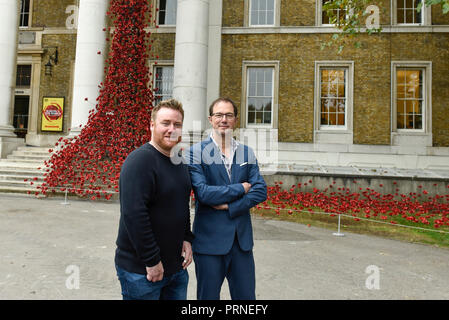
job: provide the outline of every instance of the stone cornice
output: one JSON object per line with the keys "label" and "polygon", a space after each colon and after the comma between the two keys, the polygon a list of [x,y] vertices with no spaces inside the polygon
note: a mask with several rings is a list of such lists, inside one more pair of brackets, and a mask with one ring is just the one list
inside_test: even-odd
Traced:
{"label": "stone cornice", "polygon": [[[320,34],[337,33],[341,31],[333,27],[325,26],[299,26],[297,27],[284,26],[280,27],[256,27],[258,28],[250,27],[222,27],[222,34],[282,34],[287,33],[300,34]],[[433,26],[399,26],[382,26],[382,33],[449,33],[449,25]],[[365,33],[367,29],[363,28],[360,32]]]}

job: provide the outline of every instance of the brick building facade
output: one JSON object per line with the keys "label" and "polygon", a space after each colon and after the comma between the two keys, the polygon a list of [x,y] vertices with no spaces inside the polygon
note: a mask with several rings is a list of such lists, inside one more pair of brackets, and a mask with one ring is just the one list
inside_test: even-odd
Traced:
{"label": "brick building facade", "polygon": [[[314,0],[150,0],[153,20],[148,30],[152,35],[152,57],[149,61],[157,100],[173,96],[185,101],[187,111],[192,104],[202,116],[197,118],[202,130],[207,129],[206,112],[208,104],[218,96],[230,96],[239,106],[240,132],[268,131],[274,134],[278,162],[341,166],[378,166],[449,170],[449,60],[449,14],[444,15],[438,5],[417,13],[412,2],[400,0],[381,1],[379,15],[382,32],[378,35],[361,35],[358,40],[363,46],[357,49],[349,39],[340,54],[335,47],[321,49],[322,43],[329,41],[336,29],[330,25],[322,11],[322,2]],[[76,65],[88,57],[79,58],[76,46],[80,38],[80,23],[89,18],[82,11],[83,2],[96,4],[102,0],[19,0],[19,18],[16,85],[10,109],[10,124],[15,127],[15,132],[30,145],[50,145],[80,123],[73,120],[81,102],[74,101],[77,90],[87,84],[75,75]],[[47,96],[65,97],[63,132],[42,132],[41,127],[43,99]],[[183,64],[202,69],[204,83],[204,99],[189,101],[177,82]],[[204,61],[179,61],[196,57],[175,56],[186,36],[176,32],[177,26],[183,30],[192,29],[193,38],[199,38],[196,49]],[[195,17],[200,11],[204,19],[178,19],[186,16]],[[100,72],[104,66],[91,63]],[[88,108],[92,108],[94,99],[90,96]],[[105,46],[101,51],[103,60],[107,53]],[[57,48],[58,63],[53,60]]]}

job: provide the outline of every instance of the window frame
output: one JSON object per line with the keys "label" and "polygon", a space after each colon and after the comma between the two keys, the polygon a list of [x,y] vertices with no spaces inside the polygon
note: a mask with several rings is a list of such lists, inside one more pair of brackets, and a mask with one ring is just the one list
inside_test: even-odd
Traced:
{"label": "window frame", "polygon": [[258,28],[262,28],[279,27],[280,25],[280,4],[281,0],[273,0],[274,2],[274,15],[273,24],[267,25],[269,24],[263,25],[255,25],[251,24],[251,0],[244,0],[244,25],[245,27]]}
{"label": "window frame", "polygon": [[[16,70],[16,76],[15,87],[21,89],[30,89],[32,85],[33,66],[32,63],[17,63]],[[24,66],[29,67],[30,70],[29,75],[29,85],[21,85],[17,83],[18,78],[19,76],[18,71],[19,73],[19,68],[24,67]]]}
{"label": "window frame", "polygon": [[[243,61],[242,66],[242,93],[240,117],[241,128],[265,128],[276,129],[278,126],[278,120],[279,78],[279,61]],[[272,100],[272,107],[271,124],[248,124],[248,87],[249,83],[248,74],[248,68],[273,68]]]}
{"label": "window frame", "polygon": [[155,72],[157,67],[173,67],[174,69],[174,61],[170,60],[164,60],[160,61],[150,61],[150,66],[149,70],[151,70],[150,83],[152,84],[153,100],[154,108],[156,105],[156,94],[154,90],[156,88],[155,84],[156,80],[156,72]]}
{"label": "window frame", "polygon": [[[319,129],[323,131],[330,130],[347,130],[348,124],[348,104],[349,82],[349,68],[347,67],[324,66],[320,66],[318,71],[319,73],[318,78],[318,86],[319,84],[318,93],[318,97],[319,109],[318,111],[320,120],[319,125]],[[323,99],[321,90],[322,78],[321,79],[322,72],[321,74],[322,69],[326,69],[343,70],[344,72],[345,80],[344,84],[345,90],[345,98],[344,96],[345,104],[345,125],[325,125],[321,124],[321,113],[322,115],[321,106],[321,100]],[[338,114],[338,112],[335,113]]]}
{"label": "window frame", "polygon": [[[395,94],[394,101],[396,109],[396,114],[395,112],[396,117],[395,122],[397,131],[406,131],[421,132],[425,132],[425,128],[424,126],[426,119],[426,115],[425,115],[427,107],[426,99],[427,93],[426,94],[427,87],[426,82],[427,78],[426,75],[425,68],[405,67],[396,67],[395,72],[395,78],[396,82],[395,87]],[[422,85],[420,95],[421,93],[421,98],[416,99],[416,98],[411,99],[411,101],[417,100],[421,102],[421,113],[418,114],[422,117],[421,122],[421,128],[415,128],[415,121],[413,121],[413,128],[399,128],[398,123],[399,119],[398,118],[398,105],[399,101],[398,92],[398,86],[401,84],[397,82],[398,76],[398,72],[402,70],[403,71],[419,71],[421,74],[421,79],[422,83],[419,84]],[[401,101],[405,102],[410,100],[406,98],[402,98]]]}
{"label": "window frame", "polygon": [[[432,84],[432,61],[392,61],[391,66],[391,130],[394,135],[400,135],[402,134],[407,135],[411,134],[424,135],[431,134],[431,120],[432,110],[431,102],[432,100],[431,96]],[[399,129],[397,126],[397,70],[400,68],[420,69],[423,70],[423,86],[422,129]]]}
{"label": "window frame", "polygon": [[[321,0],[316,0],[316,24],[317,26],[330,27],[335,27],[335,24],[327,24],[323,23],[323,1]],[[349,8],[344,10],[348,11],[347,12],[346,15],[347,16],[350,9]]]}
{"label": "window frame", "polygon": [[[339,143],[352,144],[353,138],[353,104],[354,70],[354,61],[315,61],[314,99],[314,143]],[[345,110],[345,126],[337,126],[321,125],[321,70],[325,68],[345,69],[345,77],[346,75],[345,88],[346,103]]]}
{"label": "window frame", "polygon": [[21,0],[19,4],[19,29],[23,30],[24,29],[28,29],[32,27],[32,20],[33,4],[33,0],[29,0],[29,5],[28,20],[28,24],[27,26],[23,26],[21,25],[22,21],[22,2],[26,0]]}
{"label": "window frame", "polygon": [[[29,96],[29,101],[27,121],[26,127],[29,133],[32,128],[32,124],[33,106],[34,102],[38,96],[39,87],[36,88],[36,80],[35,82],[36,72],[38,77],[40,73],[39,63],[35,63],[31,57],[21,56],[23,57],[18,57],[16,68],[16,73],[17,73],[19,66],[31,66],[30,75],[30,86],[17,86],[17,74],[14,82],[15,86],[14,90],[13,99],[17,96]],[[13,102],[10,108],[11,112],[10,119],[13,124],[15,116],[14,109],[15,106]],[[37,94],[33,94],[33,92],[37,92]]]}
{"label": "window frame", "polygon": [[423,5],[421,11],[421,23],[398,23],[398,12],[397,1],[399,0],[391,0],[391,24],[397,26],[406,27],[427,26],[431,25],[431,6],[427,6]]}
{"label": "window frame", "polygon": [[[157,10],[155,10],[155,14],[156,18],[155,20],[156,22],[156,26],[165,28],[165,27],[169,28],[171,27],[175,27],[176,25],[176,22],[175,23],[175,24],[160,24],[159,22],[160,4],[160,0],[156,0],[156,4],[155,8],[157,8]],[[177,0],[174,0],[176,4],[177,7]],[[176,16],[175,15],[175,20],[176,20]]]}

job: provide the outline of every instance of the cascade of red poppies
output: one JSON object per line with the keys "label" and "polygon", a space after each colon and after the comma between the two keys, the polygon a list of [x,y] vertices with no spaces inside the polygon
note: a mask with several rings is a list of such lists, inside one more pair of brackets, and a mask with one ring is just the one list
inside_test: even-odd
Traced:
{"label": "cascade of red poppies", "polygon": [[149,87],[149,69],[147,65],[149,48],[148,43],[150,34],[146,32],[149,9],[148,0],[111,0],[108,14],[114,27],[111,35],[111,28],[104,29],[111,44],[105,69],[106,73],[104,83],[99,84],[100,92],[96,105],[90,112],[87,123],[82,129],[80,134],[72,139],[60,138],[56,146],[57,150],[45,164],[44,182],[37,193],[45,194],[58,190],[71,192],[83,196],[88,196],[94,200],[102,197],[109,199],[114,191],[118,191],[118,182],[121,166],[127,155],[133,150],[150,140],[150,119],[153,97],[151,87]]}
{"label": "cascade of red poppies", "polygon": [[[283,181],[276,182],[274,186],[268,187],[268,196],[266,201],[256,206],[256,210],[266,210],[275,209],[276,214],[280,214],[280,210],[288,210],[289,214],[304,212],[310,212],[321,211],[332,216],[340,214],[351,215],[357,222],[362,218],[369,218],[382,221],[389,221],[393,224],[397,223],[396,218],[400,217],[408,221],[425,226],[432,226],[437,229],[442,227],[449,232],[449,194],[437,194],[433,196],[428,196],[428,191],[421,190],[407,194],[398,194],[399,188],[392,194],[385,194],[370,188],[363,189],[359,188],[360,192],[351,191],[350,188],[334,186],[335,181],[323,190],[313,187],[312,191],[303,190],[308,186],[313,186],[313,180],[303,183],[299,183],[286,190],[282,189]],[[422,185],[417,187],[422,190]]]}

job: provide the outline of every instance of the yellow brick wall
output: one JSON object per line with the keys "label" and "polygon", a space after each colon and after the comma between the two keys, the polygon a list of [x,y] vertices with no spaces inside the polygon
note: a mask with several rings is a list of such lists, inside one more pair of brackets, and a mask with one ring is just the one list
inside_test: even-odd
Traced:
{"label": "yellow brick wall", "polygon": [[154,57],[159,56],[158,60],[174,60],[175,42],[175,33],[153,33],[150,38],[151,43],[152,47],[150,51],[150,55],[154,55]]}
{"label": "yellow brick wall", "polygon": [[442,9],[441,5],[433,5],[431,11],[432,9],[432,25],[449,25],[449,13],[445,14],[444,15]]}
{"label": "yellow brick wall", "polygon": [[[391,61],[412,60],[433,61],[432,112],[433,146],[449,146],[449,123],[448,119],[449,81],[447,74],[449,67],[449,33],[411,34],[383,34],[379,36],[361,36],[362,48],[356,50],[349,39],[341,55],[336,54],[336,49],[320,50],[320,44],[330,38],[330,34],[261,34],[223,35],[220,88],[221,94],[231,97],[240,105],[242,97],[242,60],[254,61],[279,60],[279,140],[285,142],[313,142],[314,94],[314,61],[333,60],[345,60],[354,61],[354,89],[353,120],[354,144],[390,145],[391,85]],[[64,35],[43,35],[43,46],[57,45],[60,49],[60,63],[54,67],[54,74],[52,78],[46,77],[42,68],[40,100],[41,110],[43,95],[56,95],[67,96],[65,114],[71,114],[70,87],[70,64],[75,60],[76,34]],[[54,27],[64,27],[68,14],[64,12],[67,5],[75,4],[77,0],[34,0],[33,13],[33,26]],[[281,12],[280,26],[315,26],[315,0],[282,0],[280,8]],[[160,60],[174,60],[175,33],[152,33],[152,54]],[[223,4],[223,27],[242,27],[244,19],[244,0],[225,0]],[[433,24],[449,24],[449,15],[442,15],[441,10],[434,6],[432,10]],[[389,0],[381,0],[386,3],[381,9],[381,25],[389,24],[390,18]],[[64,129],[67,130],[69,118],[65,117]],[[42,67],[48,62],[48,57],[44,55]]]}
{"label": "yellow brick wall", "polygon": [[[41,131],[42,99],[45,96],[65,97],[64,117],[63,130],[67,133],[71,123],[71,113],[72,91],[71,84],[72,70],[71,66],[75,59],[76,47],[76,34],[68,34],[66,35],[43,35],[42,44],[43,47],[57,46],[59,53],[59,60],[58,64],[53,66],[53,75],[49,76],[45,75],[45,65],[48,61],[48,53],[44,53],[42,60],[39,99],[38,132]],[[53,49],[49,53],[53,54]]]}
{"label": "yellow brick wall", "polygon": [[434,146],[449,146],[449,125],[447,120],[449,95],[447,73],[449,69],[449,34],[383,34],[379,36],[361,36],[362,48],[356,49],[348,39],[342,54],[337,54],[335,49],[320,50],[320,44],[329,39],[330,35],[302,34],[276,34],[248,35],[223,35],[221,73],[221,94],[232,98],[240,105],[242,97],[242,61],[278,60],[280,64],[279,85],[279,139],[283,142],[313,142],[314,88],[314,69],[315,61],[337,60],[354,61],[354,102],[353,106],[354,124],[354,144],[390,145],[391,87],[391,61],[419,60],[433,62],[433,81],[432,94]]}
{"label": "yellow brick wall", "polygon": [[66,13],[66,8],[70,5],[77,5],[77,0],[33,0],[33,4],[32,27],[53,27],[51,28],[59,27],[63,28],[66,26],[66,22],[67,18],[72,14],[70,13]]}
{"label": "yellow brick wall", "polygon": [[222,27],[243,27],[244,23],[244,0],[223,0],[222,23]]}
{"label": "yellow brick wall", "polygon": [[424,34],[393,34],[392,39],[393,43],[399,43],[402,45],[392,46],[392,60],[413,60],[432,61],[432,121],[433,145],[437,147],[449,147],[449,80],[448,76],[449,68],[449,33],[428,33]]}
{"label": "yellow brick wall", "polygon": [[315,25],[315,20],[316,0],[289,1],[281,1],[280,26],[311,26]]}
{"label": "yellow brick wall", "polygon": [[[316,13],[316,0],[280,0],[280,26],[313,26],[317,23],[315,21]],[[227,0],[223,2],[223,27],[242,27],[244,24],[244,10],[245,0]],[[378,5],[380,9],[380,25],[386,25],[390,24],[390,0],[378,0]]]}

